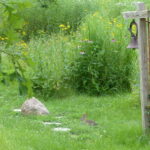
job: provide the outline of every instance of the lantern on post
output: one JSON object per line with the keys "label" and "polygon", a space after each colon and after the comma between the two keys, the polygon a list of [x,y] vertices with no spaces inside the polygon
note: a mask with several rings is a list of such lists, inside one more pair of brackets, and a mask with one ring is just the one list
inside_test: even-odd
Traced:
{"label": "lantern on post", "polygon": [[133,19],[131,23],[130,22],[130,26],[129,29],[128,29],[131,35],[131,39],[130,43],[127,48],[132,49],[137,49],[138,47],[138,28],[137,24],[134,19]]}
{"label": "lantern on post", "polygon": [[[150,133],[150,132],[148,132],[150,129],[150,117],[149,113],[150,99],[149,100],[150,91],[149,72],[149,66],[148,43],[148,38],[147,34],[149,34],[147,28],[147,23],[146,19],[149,18],[150,18],[150,10],[147,10],[145,6],[144,2],[136,2],[137,10],[135,11],[122,12],[125,19],[137,19],[138,23],[138,34],[137,32],[135,34],[131,29],[131,42],[128,47],[137,48],[138,46],[139,52],[138,51],[139,57],[140,75],[140,91],[141,99],[142,125],[144,133]],[[133,20],[130,25],[130,29],[132,27],[133,29],[133,25],[137,26],[136,22]],[[138,38],[137,37],[137,33],[138,35]],[[138,42],[137,43],[137,38],[138,40]],[[137,29],[135,30],[137,31]]]}

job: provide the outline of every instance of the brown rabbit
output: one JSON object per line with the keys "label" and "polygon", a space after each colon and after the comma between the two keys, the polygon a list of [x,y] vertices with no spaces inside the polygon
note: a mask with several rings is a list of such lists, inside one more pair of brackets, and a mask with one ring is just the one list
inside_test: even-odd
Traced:
{"label": "brown rabbit", "polygon": [[87,118],[87,114],[83,114],[83,116],[79,119],[82,121],[87,124],[91,126],[96,126],[98,124],[96,122],[92,120],[88,120]]}

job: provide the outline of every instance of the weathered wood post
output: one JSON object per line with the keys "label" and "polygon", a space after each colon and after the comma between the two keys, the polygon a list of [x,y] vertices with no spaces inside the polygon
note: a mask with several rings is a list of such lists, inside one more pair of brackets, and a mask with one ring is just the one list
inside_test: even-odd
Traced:
{"label": "weathered wood post", "polygon": [[[149,128],[150,126],[150,122],[149,115],[147,111],[147,106],[149,106],[149,76],[148,61],[148,57],[147,40],[148,42],[147,37],[146,20],[146,18],[141,18],[138,20],[138,24],[139,40],[139,47],[140,53],[139,51],[140,67],[140,79],[141,95],[141,99],[142,117],[142,121],[143,129],[145,130]],[[137,3],[137,9],[140,11],[145,10],[145,8],[144,3]]]}
{"label": "weathered wood post", "polygon": [[148,57],[149,59],[148,52],[148,44],[147,27],[146,18],[149,18],[150,16],[150,11],[146,10],[145,6],[143,2],[138,2],[136,3],[135,3],[137,7],[137,11],[124,12],[123,14],[124,18],[129,19],[127,18],[137,19],[138,27],[138,43],[139,51],[140,77],[140,91],[141,101],[142,119],[142,126],[145,133],[150,127],[150,116],[149,112],[150,110],[149,103],[150,105],[149,87],[149,76]]}

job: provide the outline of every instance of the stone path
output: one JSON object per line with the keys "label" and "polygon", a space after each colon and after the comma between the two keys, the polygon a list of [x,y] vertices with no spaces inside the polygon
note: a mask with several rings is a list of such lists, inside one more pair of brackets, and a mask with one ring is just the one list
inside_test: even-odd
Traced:
{"label": "stone path", "polygon": [[58,128],[54,128],[53,131],[61,131],[66,132],[72,130],[69,128],[64,128],[60,127]]}
{"label": "stone path", "polygon": [[17,108],[12,110],[15,112],[21,112],[21,109]]}
{"label": "stone path", "polygon": [[61,125],[63,123],[57,122],[46,122],[46,121],[42,123],[45,125]]}
{"label": "stone path", "polygon": [[[71,130],[70,128],[62,127],[55,127],[57,128],[53,128],[53,132],[54,131],[60,132],[58,131],[63,132],[67,132]],[[42,123],[45,125],[55,125],[58,126],[63,124],[59,122],[54,122],[46,121]],[[56,116],[58,117],[54,117],[57,119],[61,119],[65,116]]]}
{"label": "stone path", "polygon": [[[56,127],[51,130],[55,131],[60,132],[58,131],[63,132],[67,132],[71,130],[70,128],[62,127]],[[55,122],[47,121],[43,121],[42,124],[46,126],[50,125],[54,125],[59,126],[63,124],[60,122]],[[21,113],[21,109],[20,108],[16,108],[12,110],[15,112]],[[61,119],[65,116],[56,116],[58,117],[54,117],[57,119]]]}

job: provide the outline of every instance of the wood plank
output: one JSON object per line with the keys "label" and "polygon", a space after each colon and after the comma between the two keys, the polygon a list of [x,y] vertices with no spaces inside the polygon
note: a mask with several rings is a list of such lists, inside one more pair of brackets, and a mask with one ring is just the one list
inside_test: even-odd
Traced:
{"label": "wood plank", "polygon": [[146,10],[142,10],[144,11],[132,11],[124,12],[122,13],[124,18],[127,19],[132,18],[130,19],[142,18],[146,18],[150,17],[150,11]]}
{"label": "wood plank", "polygon": [[[145,18],[142,18],[138,20],[138,31],[139,35],[138,37],[139,51],[140,69],[140,88],[141,94],[140,92],[141,97],[141,101],[142,119],[142,124],[144,132],[147,133],[146,131],[148,130],[150,125],[149,118],[149,114],[147,112],[147,107],[149,104],[149,89],[148,72],[148,58],[147,39],[147,35],[146,20]],[[138,11],[141,11],[145,9],[144,4],[144,3],[140,2],[142,3],[138,3],[137,6]]]}

